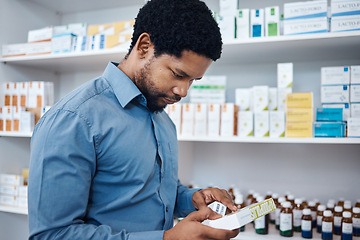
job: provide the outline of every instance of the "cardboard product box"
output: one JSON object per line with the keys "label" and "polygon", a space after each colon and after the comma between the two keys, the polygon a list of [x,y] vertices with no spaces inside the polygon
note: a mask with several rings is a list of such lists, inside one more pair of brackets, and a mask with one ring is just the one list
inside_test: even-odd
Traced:
{"label": "cardboard product box", "polygon": [[288,108],[286,111],[286,120],[288,123],[305,122],[313,122],[313,109],[311,108]]}
{"label": "cardboard product box", "polygon": [[221,15],[225,15],[229,14],[233,15],[234,11],[235,11],[239,8],[239,4],[238,0],[221,0],[219,1],[220,13]]}
{"label": "cardboard product box", "polygon": [[230,214],[224,216],[224,217],[214,220],[207,220],[202,223],[211,227],[220,229],[233,230],[241,227],[255,220],[256,219],[266,215],[273,211],[275,211],[276,207],[274,203],[272,198],[250,205]]}
{"label": "cardboard product box", "polygon": [[132,37],[132,34],[120,34],[116,35],[106,35],[105,38],[105,48],[108,49],[127,49],[130,45],[130,41]]}
{"label": "cardboard product box", "polygon": [[18,187],[19,191],[19,194],[17,194],[21,197],[23,197],[27,198],[28,194],[28,186],[20,186]]}
{"label": "cardboard product box", "polygon": [[93,51],[97,51],[105,49],[105,43],[106,35],[102,34],[98,34],[98,35],[89,36],[87,40],[88,40],[88,50]]}
{"label": "cardboard product box", "polygon": [[20,130],[20,125],[21,113],[22,109],[17,106],[13,106],[12,110],[13,112],[12,127],[12,131],[17,132],[21,131]]}
{"label": "cardboard product box", "polygon": [[181,133],[181,126],[182,108],[182,104],[180,103],[174,103],[176,104],[168,105],[169,111],[169,116],[175,125],[176,126],[177,134],[178,135],[182,134]]}
{"label": "cardboard product box", "polygon": [[182,120],[181,135],[186,136],[193,136],[194,134],[194,127],[195,109],[195,104],[189,103],[185,103],[182,107]]}
{"label": "cardboard product box", "polygon": [[350,83],[350,67],[348,66],[341,66],[337,67],[322,67],[321,70],[321,85],[349,85]]}
{"label": "cardboard product box", "polygon": [[12,131],[13,127],[13,111],[12,106],[4,106],[3,109],[4,128],[4,131],[8,132]]}
{"label": "cardboard product box", "polygon": [[343,116],[343,108],[317,108],[316,111],[316,121],[319,122],[327,121],[328,122],[342,122],[344,121]]}
{"label": "cardboard product box", "polygon": [[321,107],[326,108],[342,108],[343,110],[343,121],[347,121],[347,119],[351,116],[350,113],[350,105],[349,103],[331,104],[325,104],[327,103],[321,105],[323,106]]}
{"label": "cardboard product box", "polygon": [[317,0],[313,1],[306,1],[289,3],[285,3],[284,6],[284,16],[285,20],[294,19],[304,19],[308,18],[313,19],[311,18],[326,17],[327,15],[328,7],[327,0]]}
{"label": "cardboard product box", "polygon": [[12,106],[12,94],[13,84],[15,83],[11,82],[6,82],[6,84],[5,82],[3,86],[4,102],[4,106]]}
{"label": "cardboard product box", "polygon": [[237,135],[240,137],[244,137],[253,136],[254,134],[254,113],[251,111],[239,111],[238,114],[238,130]]}
{"label": "cardboard product box", "polygon": [[284,23],[284,35],[291,35],[304,34],[319,33],[328,32],[329,30],[329,22],[327,17],[320,17],[316,18],[303,19],[285,20]]}
{"label": "cardboard product box", "polygon": [[88,26],[88,36],[101,35],[114,35],[122,33],[126,34],[128,33],[132,33],[133,28],[135,21],[136,20],[128,20],[126,21],[122,21],[110,23],[91,25]]}
{"label": "cardboard product box", "polygon": [[350,137],[360,137],[360,118],[354,118],[352,117],[348,119],[348,129],[347,136]]}
{"label": "cardboard product box", "polygon": [[213,76],[204,76],[201,81],[196,81],[193,83],[189,92],[190,98],[190,102],[193,103],[216,103],[220,104],[225,103],[226,87],[226,76],[220,76],[222,75],[217,76],[215,75]]}
{"label": "cardboard product box", "polygon": [[223,16],[223,14],[219,19],[219,26],[222,37],[224,41],[230,41],[236,38],[236,16],[234,15],[227,15]]}
{"label": "cardboard product box", "polygon": [[27,82],[20,82],[19,85],[19,102],[18,106],[23,107],[28,107],[28,103],[29,89],[29,83]]}
{"label": "cardboard product box", "polygon": [[72,51],[75,52],[83,52],[88,50],[88,38],[87,36],[79,35],[74,38],[74,43]]}
{"label": "cardboard product box", "polygon": [[76,37],[74,34],[70,33],[62,33],[64,34],[55,35],[53,36],[52,41],[52,52],[53,54],[64,53],[68,53],[72,51],[73,46],[75,37]]}
{"label": "cardboard product box", "polygon": [[221,105],[221,119],[220,136],[224,136],[228,137],[229,136],[233,136],[237,134],[237,114],[238,110],[236,105],[232,103],[226,103]]}
{"label": "cardboard product box", "polygon": [[353,118],[360,118],[360,103],[353,103],[349,106],[352,106],[350,107],[351,111],[351,115],[349,115]]}
{"label": "cardboard product box", "polygon": [[10,44],[2,45],[2,57],[12,57],[21,56],[25,56],[27,52],[28,44],[26,43],[22,43],[18,44]]}
{"label": "cardboard product box", "polygon": [[314,125],[314,137],[345,137],[345,123],[341,122],[315,122]]}
{"label": "cardboard product box", "polygon": [[28,198],[26,197],[17,197],[18,201],[18,207],[23,208],[28,208]]}
{"label": "cardboard product box", "polygon": [[32,112],[25,111],[21,111],[20,116],[20,132],[24,132],[28,133],[33,131],[35,126],[35,114]]}
{"label": "cardboard product box", "polygon": [[19,195],[19,187],[14,185],[1,185],[0,183],[0,195],[17,196]]}
{"label": "cardboard product box", "polygon": [[240,38],[238,39],[245,38],[249,38],[250,36],[250,9],[239,9],[237,10],[236,19],[236,38]]}
{"label": "cardboard product box", "polygon": [[270,111],[270,116],[269,114],[270,120],[270,137],[273,138],[285,137],[285,112],[283,111]]}
{"label": "cardboard product box", "polygon": [[2,173],[1,175],[0,173],[0,184],[3,185],[13,185],[18,186],[23,185],[23,176],[14,174],[6,174]]}
{"label": "cardboard product box", "polygon": [[4,121],[5,123],[3,113],[3,107],[0,107],[0,132],[3,132],[5,128],[4,124],[5,125]]}
{"label": "cardboard product box", "polygon": [[331,22],[331,32],[351,31],[358,31],[360,28],[360,19],[359,15],[353,15],[349,16],[340,16],[332,17]]}
{"label": "cardboard product box", "polygon": [[16,196],[6,195],[0,195],[0,205],[4,205],[8,206],[17,207],[18,205],[18,198]]}
{"label": "cardboard product box", "polygon": [[307,123],[293,123],[287,122],[286,125],[286,137],[303,138],[309,138],[313,137],[313,125],[311,122]]}
{"label": "cardboard product box", "polygon": [[269,137],[269,129],[270,131],[269,122],[269,113],[268,111],[265,111],[261,112],[254,112],[254,136],[257,137]]}
{"label": "cardboard product box", "polygon": [[68,32],[73,34],[77,36],[86,36],[87,34],[87,30],[88,26],[87,23],[72,23],[67,25]]}
{"label": "cardboard product box", "polygon": [[28,33],[28,43],[41,42],[47,41],[51,41],[53,34],[53,27],[47,27],[43,28],[34,30],[30,30]]}
{"label": "cardboard product box", "polygon": [[349,103],[350,97],[349,85],[335,85],[333,86],[321,86],[321,102],[324,103]]}
{"label": "cardboard product box", "polygon": [[292,88],[293,84],[293,63],[278,63],[277,66],[277,87],[280,88]]}
{"label": "cardboard product box", "polygon": [[360,65],[356,65],[358,66],[352,66],[350,67],[351,71],[350,70],[351,74],[351,84],[360,84]]}
{"label": "cardboard product box", "polygon": [[350,102],[353,103],[360,103],[360,84],[354,84],[350,85]]}
{"label": "cardboard product box", "polygon": [[252,108],[252,100],[253,92],[252,88],[239,88],[235,89],[235,104],[239,107],[239,111],[250,111]]}
{"label": "cardboard product box", "polygon": [[278,95],[277,97],[278,93],[278,92],[277,88],[269,88],[269,111],[276,111],[278,109],[277,105]]}
{"label": "cardboard product box", "polygon": [[250,30],[250,36],[253,37],[264,37],[265,35],[265,22],[264,9],[251,9],[250,20],[250,25],[251,23]]}
{"label": "cardboard product box", "polygon": [[333,17],[338,16],[358,15],[360,15],[360,4],[359,0],[331,0],[331,5],[330,3],[331,9],[331,14]]}
{"label": "cardboard product box", "polygon": [[208,126],[207,133],[208,131],[208,136],[220,136],[220,127],[221,117],[220,119],[221,113],[221,105],[219,104],[209,104],[208,107]]}
{"label": "cardboard product box", "polygon": [[278,102],[277,100],[278,106],[278,111],[286,111],[287,105],[286,101],[287,97],[288,94],[292,93],[292,88],[278,88]]}
{"label": "cardboard product box", "polygon": [[47,41],[45,42],[41,42],[29,43],[28,46],[26,55],[35,55],[46,54],[50,54],[52,51],[52,43],[51,41]]}
{"label": "cardboard product box", "polygon": [[31,81],[33,82],[29,82],[29,108],[35,108],[52,105],[54,104],[54,85],[52,82],[36,81]]}
{"label": "cardboard product box", "polygon": [[271,7],[266,7],[265,10],[265,36],[279,36],[280,34],[280,19],[279,6],[275,6]]}
{"label": "cardboard product box", "polygon": [[14,82],[9,86],[11,87],[10,92],[11,90],[11,98],[12,96],[11,106],[18,106],[20,102],[18,101],[20,100],[19,96],[20,90],[19,91],[20,84],[16,82]]}
{"label": "cardboard product box", "polygon": [[253,100],[252,98],[253,106],[253,110],[256,114],[256,112],[266,111],[268,110],[269,100],[269,87],[267,86],[254,86],[252,91],[253,93]]}
{"label": "cardboard product box", "polygon": [[197,136],[206,136],[207,134],[207,104],[196,104],[195,107],[195,118],[194,135]]}
{"label": "cardboard product box", "polygon": [[293,93],[287,94],[286,105],[287,108],[313,108],[313,94],[312,92],[309,92],[305,93]]}

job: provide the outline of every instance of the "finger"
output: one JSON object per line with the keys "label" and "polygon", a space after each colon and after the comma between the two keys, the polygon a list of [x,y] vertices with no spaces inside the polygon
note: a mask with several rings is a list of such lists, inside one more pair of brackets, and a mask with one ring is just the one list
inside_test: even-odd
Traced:
{"label": "finger", "polygon": [[206,230],[204,234],[205,238],[207,238],[217,240],[230,239],[236,237],[240,231],[240,229],[230,230],[218,229],[207,226],[203,226],[206,227]]}
{"label": "finger", "polygon": [[222,190],[218,189],[214,191],[213,190],[214,200],[215,200],[220,202],[226,206],[231,210],[233,211],[237,211],[237,209],[233,202],[231,197],[227,192],[226,190]]}
{"label": "finger", "polygon": [[186,217],[187,220],[193,221],[202,222],[207,219],[211,219],[212,220],[217,219],[222,217],[223,216],[213,211],[209,208],[205,207],[207,208],[202,208],[201,210],[193,212]]}
{"label": "finger", "polygon": [[192,197],[194,207],[198,209],[199,210],[203,208],[207,207],[207,205],[205,201],[205,198],[201,191],[198,191],[194,193]]}

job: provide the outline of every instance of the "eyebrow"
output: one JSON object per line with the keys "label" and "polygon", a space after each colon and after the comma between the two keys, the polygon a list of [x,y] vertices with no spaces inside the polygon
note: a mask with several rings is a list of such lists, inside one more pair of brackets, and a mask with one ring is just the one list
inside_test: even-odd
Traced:
{"label": "eyebrow", "polygon": [[[187,73],[180,69],[176,68],[174,70],[185,77],[190,77]],[[201,77],[199,78],[195,78],[195,80],[199,80],[203,78]]]}

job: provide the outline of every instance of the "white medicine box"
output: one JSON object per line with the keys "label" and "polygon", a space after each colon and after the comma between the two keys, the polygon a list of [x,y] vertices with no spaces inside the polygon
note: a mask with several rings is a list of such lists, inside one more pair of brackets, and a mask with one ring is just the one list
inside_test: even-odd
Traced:
{"label": "white medicine box", "polygon": [[208,131],[208,136],[219,136],[220,134],[220,123],[221,105],[219,104],[209,104],[207,109],[208,111],[208,126],[207,133]]}
{"label": "white medicine box", "polygon": [[207,134],[207,104],[196,104],[195,107],[195,118],[194,135],[197,136],[206,136]]}

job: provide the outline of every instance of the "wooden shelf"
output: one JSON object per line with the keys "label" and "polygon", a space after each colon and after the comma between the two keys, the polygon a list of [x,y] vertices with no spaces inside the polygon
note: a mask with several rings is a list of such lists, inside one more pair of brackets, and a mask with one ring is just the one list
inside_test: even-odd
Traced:
{"label": "wooden shelf", "polygon": [[28,213],[28,212],[27,208],[14,207],[2,205],[0,205],[0,210],[1,212],[5,212],[19,214],[27,215]]}
{"label": "wooden shelf", "polygon": [[0,137],[30,137],[31,139],[32,135],[32,132],[27,133],[23,132],[0,132]]}

